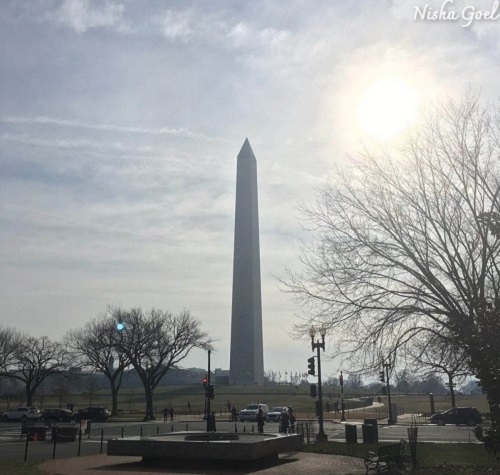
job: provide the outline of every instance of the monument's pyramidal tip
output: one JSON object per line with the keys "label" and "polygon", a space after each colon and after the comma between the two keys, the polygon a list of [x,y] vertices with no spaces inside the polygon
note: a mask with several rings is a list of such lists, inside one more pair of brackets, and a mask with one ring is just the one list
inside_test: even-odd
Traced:
{"label": "monument's pyramidal tip", "polygon": [[238,158],[245,158],[247,157],[255,159],[255,155],[254,154],[248,138],[245,138],[245,140],[238,155]]}

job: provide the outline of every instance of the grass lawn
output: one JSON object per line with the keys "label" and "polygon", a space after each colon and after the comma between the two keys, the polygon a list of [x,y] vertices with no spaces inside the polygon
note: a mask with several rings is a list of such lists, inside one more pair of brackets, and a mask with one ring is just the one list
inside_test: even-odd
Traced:
{"label": "grass lawn", "polygon": [[[417,455],[418,467],[413,469],[412,473],[423,475],[437,474],[442,475],[461,475],[500,474],[500,462],[486,452],[480,444],[442,444],[421,442],[417,446]],[[368,451],[377,451],[377,445],[348,444],[337,442],[323,442],[309,445],[305,447],[305,451],[310,452],[352,456],[364,459]],[[405,455],[409,459],[410,453],[408,444],[405,449]]]}
{"label": "grass lawn", "polygon": [[4,464],[0,463],[0,473],[7,475],[40,475],[43,473],[36,467],[40,462],[35,462],[31,463],[14,463]]}

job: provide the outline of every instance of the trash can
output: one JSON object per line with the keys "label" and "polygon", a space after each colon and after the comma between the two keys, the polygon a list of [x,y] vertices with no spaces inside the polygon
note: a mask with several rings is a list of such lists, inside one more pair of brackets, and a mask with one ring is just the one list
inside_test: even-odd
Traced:
{"label": "trash can", "polygon": [[46,433],[48,428],[45,426],[33,426],[27,428],[27,439],[30,441],[46,440]]}
{"label": "trash can", "polygon": [[372,444],[378,442],[378,424],[377,419],[365,419],[362,426],[363,444]]}
{"label": "trash can", "polygon": [[357,442],[357,429],[356,425],[352,424],[346,424],[345,427],[346,443],[349,444],[356,444]]}

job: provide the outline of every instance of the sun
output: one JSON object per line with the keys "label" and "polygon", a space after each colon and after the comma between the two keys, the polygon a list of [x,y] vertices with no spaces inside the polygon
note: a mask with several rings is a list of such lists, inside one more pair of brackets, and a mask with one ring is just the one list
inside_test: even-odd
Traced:
{"label": "sun", "polygon": [[417,95],[414,89],[407,83],[403,80],[398,78],[385,78],[377,82],[367,89],[360,101],[358,109],[358,115],[362,128],[368,133],[376,138],[384,140],[392,138],[410,125],[415,121],[417,112]]}

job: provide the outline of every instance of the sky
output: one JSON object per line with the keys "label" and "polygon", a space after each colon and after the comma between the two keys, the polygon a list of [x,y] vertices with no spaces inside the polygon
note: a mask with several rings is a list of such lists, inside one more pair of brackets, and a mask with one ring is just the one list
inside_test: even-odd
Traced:
{"label": "sky", "polygon": [[[108,306],[159,308],[176,313],[188,308],[216,342],[211,367],[229,369],[236,157],[247,136],[257,159],[258,175],[264,352],[265,371],[305,373],[311,352],[309,339],[293,340],[289,331],[308,312],[293,302],[280,283],[288,268],[300,271],[299,249],[311,237],[301,226],[298,204],[312,201],[323,183],[345,165],[347,158],[367,146],[390,147],[433,101],[462,97],[468,89],[480,91],[483,98],[497,100],[500,80],[500,9],[496,1],[346,0],[185,0],[1,0],[0,5],[0,324],[37,336],[61,339],[66,332],[103,313]],[[207,354],[195,349],[183,363],[184,367],[205,367]],[[322,369],[327,376],[340,370],[336,361],[323,360]]]}

